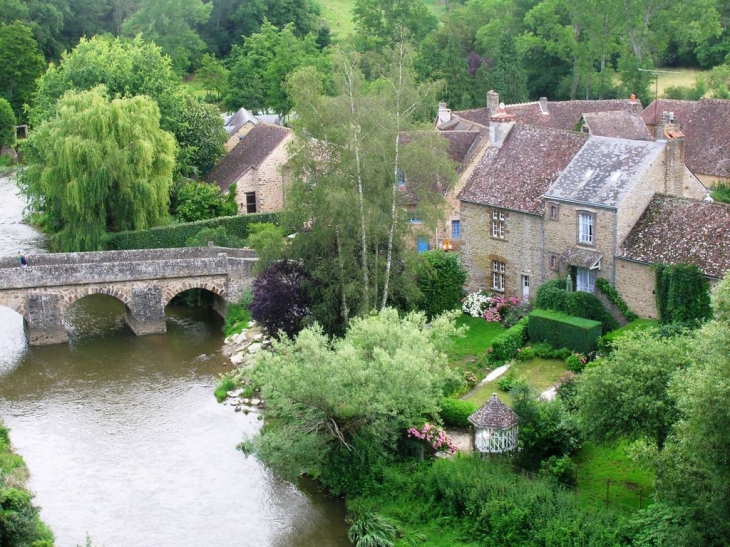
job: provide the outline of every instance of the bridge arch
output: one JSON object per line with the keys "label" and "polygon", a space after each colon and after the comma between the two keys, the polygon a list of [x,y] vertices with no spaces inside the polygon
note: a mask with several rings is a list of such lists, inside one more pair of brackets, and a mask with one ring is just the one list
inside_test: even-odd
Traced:
{"label": "bridge arch", "polygon": [[226,292],[225,287],[205,279],[196,279],[192,280],[179,281],[167,283],[163,288],[162,293],[163,307],[167,307],[174,297],[188,290],[195,289],[204,289],[214,294],[222,299],[226,299]]}
{"label": "bridge arch", "polygon": [[90,286],[88,287],[79,287],[65,290],[61,300],[61,311],[64,317],[71,306],[77,301],[87,296],[98,294],[110,296],[121,302],[125,305],[125,309],[129,310],[131,305],[131,298],[128,292],[113,286]]}

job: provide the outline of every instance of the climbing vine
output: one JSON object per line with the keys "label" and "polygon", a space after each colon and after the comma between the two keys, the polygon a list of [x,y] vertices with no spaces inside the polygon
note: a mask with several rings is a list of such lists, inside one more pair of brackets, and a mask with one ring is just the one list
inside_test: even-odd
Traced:
{"label": "climbing vine", "polygon": [[709,284],[701,270],[696,265],[680,264],[671,265],[659,264],[655,266],[656,272],[656,300],[660,321],[664,323],[683,323],[708,320],[712,318],[712,311]]}
{"label": "climbing vine", "polygon": [[630,309],[624,300],[614,287],[604,278],[597,278],[595,284],[595,285],[608,299],[612,303],[616,306],[628,322],[632,322],[640,317]]}

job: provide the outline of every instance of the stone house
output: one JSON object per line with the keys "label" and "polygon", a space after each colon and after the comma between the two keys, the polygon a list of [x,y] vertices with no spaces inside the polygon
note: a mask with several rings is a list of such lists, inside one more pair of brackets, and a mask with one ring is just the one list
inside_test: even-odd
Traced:
{"label": "stone house", "polygon": [[461,219],[463,232],[462,263],[468,272],[468,288],[470,292],[483,289],[514,295],[526,300],[548,275],[544,255],[545,248],[544,227],[545,203],[542,196],[589,138],[587,134],[516,124],[513,116],[500,110],[491,119],[489,146],[480,157],[458,198],[461,203]]}
{"label": "stone house", "polygon": [[225,144],[226,151],[230,152],[243,137],[254,127],[261,122],[268,123],[274,125],[282,125],[278,116],[274,115],[255,115],[250,111],[243,107],[234,113],[222,115],[225,129],[229,135],[229,138]]}
{"label": "stone house", "polygon": [[674,124],[686,137],[685,154],[686,165],[705,186],[710,187],[720,182],[730,182],[730,101],[718,99],[702,99],[698,101],[660,99],[654,101],[642,111],[641,117],[649,129],[653,134],[664,119]]}
{"label": "stone house", "polygon": [[205,182],[217,184],[222,192],[227,192],[232,185],[236,184],[236,199],[239,214],[245,214],[261,212],[273,212],[282,210],[285,202],[285,191],[288,184],[288,178],[282,170],[287,160],[287,145],[293,137],[293,132],[287,128],[260,122],[251,129],[234,147],[227,155],[223,157],[203,179]]}

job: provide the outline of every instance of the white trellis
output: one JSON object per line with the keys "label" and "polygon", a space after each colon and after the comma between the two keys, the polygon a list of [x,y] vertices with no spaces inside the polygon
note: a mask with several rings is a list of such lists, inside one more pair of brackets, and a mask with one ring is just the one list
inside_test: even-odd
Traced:
{"label": "white trellis", "polygon": [[477,452],[488,454],[500,454],[516,450],[518,437],[518,416],[506,405],[499,400],[495,394],[470,417],[469,421],[475,426],[475,435],[474,444]]}

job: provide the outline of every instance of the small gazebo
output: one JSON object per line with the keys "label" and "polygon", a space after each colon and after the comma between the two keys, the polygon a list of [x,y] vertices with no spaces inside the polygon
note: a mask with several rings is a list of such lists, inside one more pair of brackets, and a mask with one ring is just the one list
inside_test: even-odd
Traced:
{"label": "small gazebo", "polygon": [[495,392],[492,397],[467,419],[475,426],[474,445],[477,451],[482,454],[501,454],[516,450],[518,437],[518,423],[519,419],[516,413],[504,403],[498,399]]}

